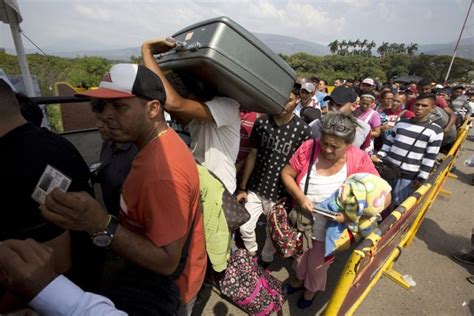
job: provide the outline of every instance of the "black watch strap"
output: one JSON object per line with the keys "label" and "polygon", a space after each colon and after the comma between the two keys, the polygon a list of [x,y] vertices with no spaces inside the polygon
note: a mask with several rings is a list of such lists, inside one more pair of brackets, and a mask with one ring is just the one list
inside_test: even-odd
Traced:
{"label": "black watch strap", "polygon": [[109,215],[109,222],[107,226],[106,225],[105,233],[113,238],[117,230],[119,223],[118,219],[114,216],[113,215]]}

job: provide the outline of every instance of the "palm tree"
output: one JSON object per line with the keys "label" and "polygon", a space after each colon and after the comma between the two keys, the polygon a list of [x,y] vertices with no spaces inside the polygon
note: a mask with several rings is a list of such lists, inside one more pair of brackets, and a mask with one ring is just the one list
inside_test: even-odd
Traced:
{"label": "palm tree", "polygon": [[383,56],[388,53],[389,47],[389,43],[385,42],[381,42],[383,43],[377,48],[377,52],[382,56]]}
{"label": "palm tree", "polygon": [[376,43],[373,40],[369,43],[365,45],[367,45],[366,52],[366,56],[372,56],[372,50],[376,47]]}
{"label": "palm tree", "polygon": [[339,48],[339,44],[338,40],[336,40],[334,41],[329,43],[328,47],[329,47],[332,54],[337,53]]}
{"label": "palm tree", "polygon": [[407,46],[406,50],[408,55],[414,55],[416,52],[418,48],[418,44],[416,43],[409,43],[411,44]]}
{"label": "palm tree", "polygon": [[361,50],[360,48],[359,50],[359,48],[361,44],[361,43],[360,39],[357,39],[354,43],[354,53],[356,54],[360,54]]}
{"label": "palm tree", "polygon": [[340,45],[340,52],[339,54],[344,56],[345,55],[347,54],[347,50],[348,44],[346,40],[342,40],[339,45]]}

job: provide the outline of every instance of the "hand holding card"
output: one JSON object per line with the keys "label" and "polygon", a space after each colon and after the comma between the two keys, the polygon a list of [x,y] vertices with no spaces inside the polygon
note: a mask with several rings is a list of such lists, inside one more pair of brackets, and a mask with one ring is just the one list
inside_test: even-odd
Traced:
{"label": "hand holding card", "polygon": [[313,212],[320,214],[324,216],[333,220],[337,219],[336,218],[337,213],[331,211],[324,208],[322,208],[317,205],[313,208]]}
{"label": "hand holding card", "polygon": [[71,184],[72,180],[58,170],[51,166],[47,165],[34,190],[32,194],[33,199],[40,204],[44,204],[47,195],[52,192],[55,188],[59,188],[61,191],[66,192]]}

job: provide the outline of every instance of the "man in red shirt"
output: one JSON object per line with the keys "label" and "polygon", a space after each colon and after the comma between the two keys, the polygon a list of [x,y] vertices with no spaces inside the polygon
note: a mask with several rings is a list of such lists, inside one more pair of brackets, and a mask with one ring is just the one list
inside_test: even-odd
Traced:
{"label": "man in red shirt", "polygon": [[[445,135],[449,133],[451,129],[456,123],[456,115],[452,109],[449,106],[445,99],[440,96],[436,96],[436,105],[444,110],[449,116],[449,120],[446,126],[442,127]],[[417,90],[420,95],[423,94],[431,93],[432,91],[431,85],[431,81],[427,79],[421,79],[417,85]],[[415,99],[410,99],[406,105],[406,109],[413,112],[413,107],[415,103]]]}
{"label": "man in red shirt", "polygon": [[[138,153],[133,162],[131,170],[124,183],[120,204],[120,222],[113,216],[107,214],[98,202],[85,192],[73,193],[64,193],[57,189],[47,196],[46,202],[41,208],[43,216],[48,220],[66,229],[84,231],[91,235],[93,243],[99,247],[109,247],[126,260],[128,264],[123,274],[117,276],[119,280],[132,267],[138,267],[150,272],[150,276],[170,276],[175,274],[183,259],[183,252],[187,254],[184,268],[175,281],[179,289],[179,297],[172,296],[177,300],[181,298],[181,306],[178,313],[178,304],[173,305],[174,310],[166,309],[167,313],[190,316],[195,299],[203,281],[207,262],[204,241],[203,223],[201,214],[198,172],[192,154],[178,135],[168,127],[164,118],[164,106],[166,95],[162,82],[158,76],[144,66],[129,64],[117,64],[112,67],[102,80],[98,89],[85,91],[82,95],[90,96],[94,102],[103,102],[102,118],[108,129],[113,140],[120,143],[133,142],[137,147]],[[140,290],[135,294],[140,295]]]}

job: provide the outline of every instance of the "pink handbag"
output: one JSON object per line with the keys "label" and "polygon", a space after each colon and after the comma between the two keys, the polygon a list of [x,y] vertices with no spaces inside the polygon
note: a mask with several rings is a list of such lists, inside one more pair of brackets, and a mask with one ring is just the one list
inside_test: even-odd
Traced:
{"label": "pink handbag", "polygon": [[251,315],[263,316],[280,311],[284,300],[281,282],[275,278],[267,271],[261,268],[257,263],[256,257],[252,257],[246,249],[238,249],[231,255],[229,263],[223,278],[219,282],[222,294],[228,297],[238,306]]}

